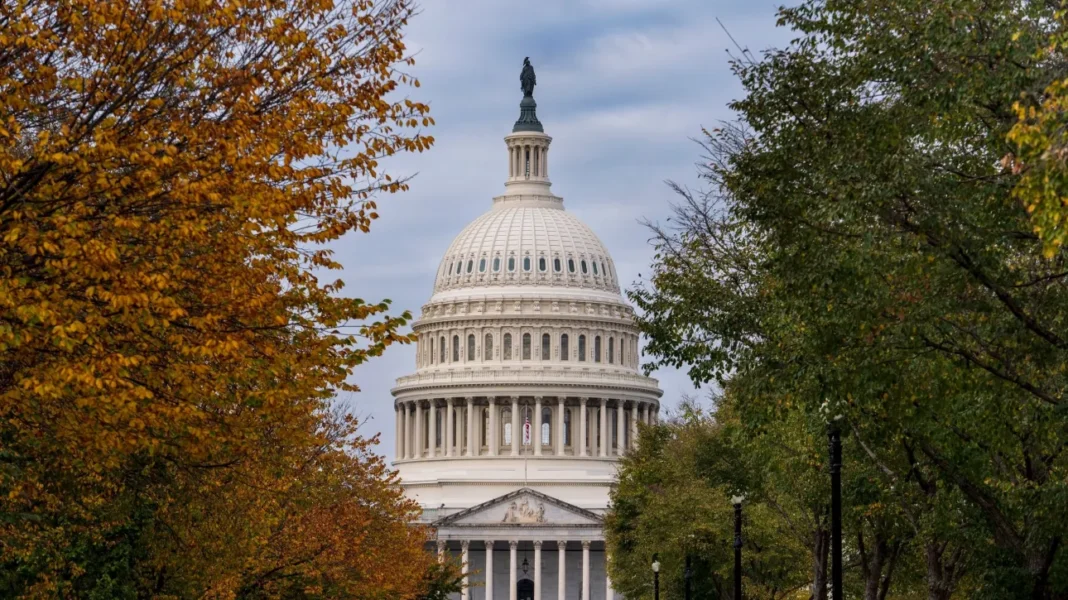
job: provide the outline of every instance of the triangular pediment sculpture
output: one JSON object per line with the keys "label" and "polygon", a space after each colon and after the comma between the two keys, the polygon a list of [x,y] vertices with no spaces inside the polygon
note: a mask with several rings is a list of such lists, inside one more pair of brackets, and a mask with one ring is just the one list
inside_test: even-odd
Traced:
{"label": "triangular pediment sculpture", "polygon": [[528,488],[522,488],[515,491],[454,514],[441,518],[433,524],[438,527],[447,526],[546,526],[560,525],[577,526],[583,525],[601,527],[604,520],[597,514]]}

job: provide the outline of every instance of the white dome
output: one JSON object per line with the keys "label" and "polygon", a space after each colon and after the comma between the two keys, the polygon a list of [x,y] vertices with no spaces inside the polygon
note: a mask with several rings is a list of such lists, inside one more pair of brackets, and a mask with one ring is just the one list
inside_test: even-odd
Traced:
{"label": "white dome", "polygon": [[514,197],[504,196],[496,199],[493,208],[469,224],[454,240],[446,252],[439,268],[434,288],[435,294],[448,291],[520,286],[585,289],[620,294],[613,263],[607,250],[590,228],[573,215],[565,211],[559,198],[551,196],[536,196]]}

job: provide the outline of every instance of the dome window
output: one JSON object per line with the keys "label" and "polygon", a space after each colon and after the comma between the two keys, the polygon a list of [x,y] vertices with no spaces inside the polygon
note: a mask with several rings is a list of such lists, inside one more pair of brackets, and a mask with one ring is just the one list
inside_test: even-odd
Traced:
{"label": "dome window", "polygon": [[541,352],[541,360],[550,360],[550,351],[551,339],[549,334],[545,333],[542,337]]}
{"label": "dome window", "polygon": [[566,334],[562,334],[560,340],[560,355],[562,361],[567,361],[569,358],[569,336]]}
{"label": "dome window", "polygon": [[539,271],[544,272],[547,270],[547,263],[545,258],[543,257],[539,257],[538,265],[539,267]]}
{"label": "dome window", "polygon": [[531,335],[528,333],[524,333],[522,339],[522,360],[531,360]]}
{"label": "dome window", "polygon": [[459,351],[460,353],[460,341],[458,335],[454,335],[452,339],[452,362],[459,362],[460,358]]}
{"label": "dome window", "polygon": [[588,274],[588,266],[586,261],[582,260],[580,264],[582,274]]}
{"label": "dome window", "polygon": [[515,258],[513,257],[509,257],[508,260],[508,269],[506,269],[510,272],[514,272],[515,270]]}
{"label": "dome window", "polygon": [[602,261],[601,264],[601,269],[605,277],[607,277],[609,276],[609,272],[605,267],[604,263]]}
{"label": "dome window", "polygon": [[523,270],[529,272],[531,269],[531,262],[530,257],[524,257],[523,262]]}
{"label": "dome window", "polygon": [[512,337],[510,333],[506,333],[503,337],[503,360],[511,360],[512,356]]}
{"label": "dome window", "polygon": [[484,341],[484,356],[483,360],[488,361],[492,360],[493,350],[493,339],[492,334],[486,333]]}
{"label": "dome window", "polygon": [[586,336],[581,334],[578,338],[578,362],[586,362]]}
{"label": "dome window", "polygon": [[554,258],[553,261],[554,272],[561,272],[562,267],[561,266],[561,260],[558,258]]}
{"label": "dome window", "polygon": [[500,258],[496,256],[493,260],[493,272],[499,272],[500,270]]}
{"label": "dome window", "polygon": [[469,334],[467,338],[467,361],[475,361],[475,337],[473,334]]}
{"label": "dome window", "polygon": [[594,341],[593,358],[595,363],[601,363],[601,336],[595,336]]}
{"label": "dome window", "polygon": [[551,425],[552,419],[551,409],[548,407],[543,407],[542,412],[541,437],[541,442],[542,446],[547,446],[551,444],[551,439],[552,429]]}
{"label": "dome window", "polygon": [[486,268],[486,260],[485,258],[481,258],[479,264],[479,271],[480,273],[485,272]]}
{"label": "dome window", "polygon": [[456,274],[461,274],[462,272],[462,261],[457,261],[456,266]]}
{"label": "dome window", "polygon": [[446,363],[446,340],[444,336],[439,337],[439,363]]}
{"label": "dome window", "polygon": [[607,362],[610,364],[614,363],[614,338],[609,336],[608,341],[608,345]]}
{"label": "dome window", "polygon": [[569,257],[568,262],[568,270],[571,274],[575,272],[575,263],[573,259]]}
{"label": "dome window", "polygon": [[594,275],[598,275],[598,270],[597,263],[596,261],[592,261],[592,265],[593,273]]}

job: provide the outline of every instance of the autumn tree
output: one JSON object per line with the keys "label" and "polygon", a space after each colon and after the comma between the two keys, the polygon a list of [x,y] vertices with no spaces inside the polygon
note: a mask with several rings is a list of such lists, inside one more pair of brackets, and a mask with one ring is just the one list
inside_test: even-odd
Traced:
{"label": "autumn tree", "polygon": [[[953,1],[815,0],[780,11],[780,23],[795,30],[796,39],[785,48],[740,56],[734,65],[745,92],[732,106],[741,120],[707,134],[704,173],[708,194],[683,197],[672,226],[659,230],[653,278],[633,291],[654,364],[682,365],[698,383],[717,382],[738,405],[740,418],[750,429],[793,418],[838,418],[851,453],[849,468],[870,477],[871,496],[854,495],[855,507],[879,503],[879,512],[854,512],[858,525],[890,517],[889,540],[910,538],[928,599],[990,597],[1044,600],[1068,597],[1068,555],[1065,551],[1066,403],[1068,295],[1064,250],[1057,242],[1058,195],[1041,196],[1044,184],[1058,190],[1059,154],[1043,155],[1044,136],[1058,133],[1059,104],[1046,102],[1047,121],[1028,116],[1068,73],[1062,53],[1047,50],[1062,28],[1059,3]],[[856,557],[851,578],[873,562]]]}
{"label": "autumn tree", "polygon": [[419,83],[407,75],[402,30],[414,11],[408,0],[237,0],[217,3],[180,0],[18,0],[0,5],[0,520],[0,587],[4,596],[167,597],[346,597],[409,598],[422,593],[431,561],[421,552],[423,531],[407,526],[416,509],[398,493],[395,480],[355,424],[330,410],[336,391],[357,389],[347,380],[355,367],[408,337],[400,331],[411,315],[388,315],[389,304],[342,296],[343,282],[318,279],[340,266],[322,244],[372,225],[378,195],[406,190],[406,182],[384,172],[381,159],[399,152],[423,151],[433,143],[419,128],[432,124],[425,104],[405,98],[400,86]]}

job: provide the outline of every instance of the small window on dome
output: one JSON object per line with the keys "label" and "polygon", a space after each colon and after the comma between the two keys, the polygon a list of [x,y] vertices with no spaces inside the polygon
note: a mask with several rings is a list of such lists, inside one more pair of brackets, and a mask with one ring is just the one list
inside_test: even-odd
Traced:
{"label": "small window on dome", "polygon": [[568,261],[568,270],[571,274],[575,272],[575,263],[573,259],[569,258]]}
{"label": "small window on dome", "polygon": [[523,263],[523,267],[524,271],[528,271],[528,273],[531,269],[531,262],[530,257],[524,257]]}
{"label": "small window on dome", "polygon": [[539,261],[538,265],[539,267],[539,271],[543,272],[547,270],[547,263],[545,258],[543,257],[539,257]]}
{"label": "small window on dome", "polygon": [[495,272],[499,272],[500,270],[500,258],[496,256],[493,260],[493,271]]}
{"label": "small window on dome", "polygon": [[510,272],[514,272],[515,270],[515,258],[513,257],[509,257],[508,260],[508,269],[506,269]]}
{"label": "small window on dome", "polygon": [[549,334],[545,333],[542,337],[541,360],[550,360],[550,351],[551,339]]}
{"label": "small window on dome", "polygon": [[605,267],[604,263],[602,261],[601,264],[601,269],[605,277],[607,277],[609,276],[609,272]]}
{"label": "small window on dome", "polygon": [[473,269],[473,260],[468,260],[466,270],[467,273],[471,273]]}
{"label": "small window on dome", "polygon": [[524,333],[522,339],[522,360],[531,360],[531,335],[528,333]]}
{"label": "small window on dome", "polygon": [[588,266],[586,261],[582,260],[580,264],[582,274],[587,274],[588,272]]}
{"label": "small window on dome", "polygon": [[554,272],[560,272],[562,267],[561,266],[561,262],[559,258],[554,258],[553,260]]}
{"label": "small window on dome", "polygon": [[479,264],[479,272],[485,272],[486,266],[486,258],[481,258]]}
{"label": "small window on dome", "polygon": [[592,265],[593,273],[594,275],[598,275],[598,271],[597,262],[593,260]]}
{"label": "small window on dome", "polygon": [[456,274],[461,274],[462,270],[462,261],[457,261],[456,266]]}

